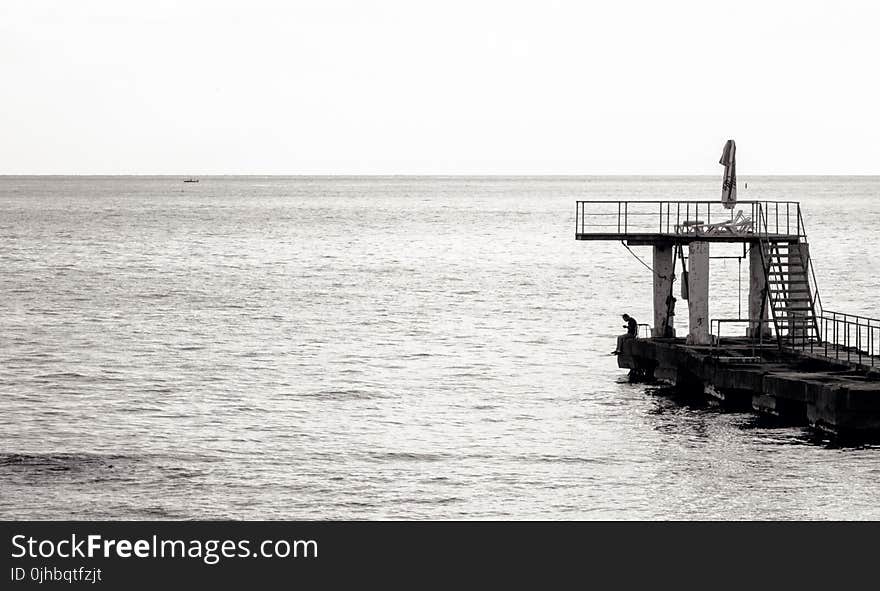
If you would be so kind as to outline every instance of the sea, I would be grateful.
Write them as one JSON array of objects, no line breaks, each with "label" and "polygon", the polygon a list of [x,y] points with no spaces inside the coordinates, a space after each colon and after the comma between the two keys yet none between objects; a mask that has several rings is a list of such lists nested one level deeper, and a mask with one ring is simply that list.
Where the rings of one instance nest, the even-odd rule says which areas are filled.
[{"label": "sea", "polygon": [[[843,445],[801,426],[775,423],[749,412],[729,412],[656,384],[631,383],[612,353],[625,311],[643,323],[651,322],[651,250],[574,239],[576,199],[721,199],[719,177],[202,177],[184,184],[183,177],[1,177],[0,193],[0,519],[319,519],[553,520],[880,519],[880,447],[866,443]],[[835,310],[879,318],[880,177],[739,177],[739,199],[800,201],[823,304]],[[712,317],[736,317],[747,304],[747,266],[740,246],[714,247],[710,281]]]}]

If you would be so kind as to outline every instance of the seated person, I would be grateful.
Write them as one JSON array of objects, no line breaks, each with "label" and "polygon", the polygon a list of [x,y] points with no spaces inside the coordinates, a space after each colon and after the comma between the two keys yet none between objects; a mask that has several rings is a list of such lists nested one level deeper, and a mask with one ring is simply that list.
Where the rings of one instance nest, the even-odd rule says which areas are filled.
[{"label": "seated person", "polygon": [[624,340],[629,339],[637,338],[638,332],[638,322],[627,314],[623,314],[622,317],[626,323],[623,327],[627,329],[627,333],[617,337],[617,349],[611,354],[620,354]]}]

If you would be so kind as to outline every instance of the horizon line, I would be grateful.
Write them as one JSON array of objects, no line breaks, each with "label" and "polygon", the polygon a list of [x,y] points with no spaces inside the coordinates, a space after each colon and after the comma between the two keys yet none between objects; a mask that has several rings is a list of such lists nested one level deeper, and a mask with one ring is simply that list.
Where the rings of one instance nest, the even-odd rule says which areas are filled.
[{"label": "horizon line", "polygon": [[[722,176],[720,172],[716,173],[579,173],[519,173],[515,174],[501,173],[0,173],[0,178],[51,178],[74,177],[97,178],[132,177],[205,178],[255,177],[306,178],[457,178],[586,178],[613,177],[650,177],[654,178],[679,177],[696,177],[713,178]],[[757,173],[745,175],[737,175],[739,179],[763,177],[806,177],[810,178],[851,177],[869,178],[880,177],[879,173]]]}]

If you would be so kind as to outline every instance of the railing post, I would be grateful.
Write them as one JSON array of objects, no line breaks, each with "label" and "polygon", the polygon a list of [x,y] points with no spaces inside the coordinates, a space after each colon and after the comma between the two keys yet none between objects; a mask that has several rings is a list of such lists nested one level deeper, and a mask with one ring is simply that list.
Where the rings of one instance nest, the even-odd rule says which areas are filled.
[{"label": "railing post", "polygon": [[832,323],[832,336],[834,344],[835,354],[835,359],[839,359],[839,351],[838,334],[837,319],[835,313]]},{"label": "railing post", "polygon": [[828,355],[828,324],[827,320],[823,315],[822,319],[822,323],[824,332],[824,356],[827,357]]},{"label": "railing post", "polygon": [[862,327],[858,323],[858,319],[856,322],[856,330],[859,330],[858,335],[856,338],[856,346],[859,350],[859,365],[863,364],[862,363]]},{"label": "railing post", "polygon": [[845,337],[846,348],[847,356],[847,360],[849,363],[851,354],[850,347],[850,325],[846,321],[846,315],[844,315]]}]

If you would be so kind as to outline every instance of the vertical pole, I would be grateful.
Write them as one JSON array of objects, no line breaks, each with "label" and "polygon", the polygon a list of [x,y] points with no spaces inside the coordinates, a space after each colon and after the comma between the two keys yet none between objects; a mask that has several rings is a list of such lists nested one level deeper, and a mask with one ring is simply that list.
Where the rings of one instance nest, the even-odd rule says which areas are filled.
[{"label": "vertical pole", "polygon": [[[581,230],[581,234],[585,233],[584,232],[584,220],[586,215],[584,211],[586,208],[586,204],[579,200],[578,205],[580,206]],[[577,221],[575,221],[575,233],[577,233]]]},{"label": "vertical pole", "polygon": [[851,354],[850,347],[850,324],[846,322],[846,316],[844,316],[845,325],[845,338],[846,346],[847,360],[849,363]]},{"label": "vertical pole", "polygon": [[862,361],[862,356],[861,333],[861,327],[857,319],[857,325],[856,323],[857,331],[857,341],[858,357],[858,361],[860,365]]},{"label": "vertical pole", "polygon": [[621,202],[618,202],[618,216],[617,233],[620,234],[621,226]]},{"label": "vertical pole", "polygon": [[824,356],[828,357],[828,323],[827,319],[823,318],[824,340],[823,338],[824,344]]},{"label": "vertical pole", "polygon": [[839,323],[835,315],[834,332],[835,352],[836,356],[835,358],[839,360],[840,356],[841,340],[839,325]]}]

